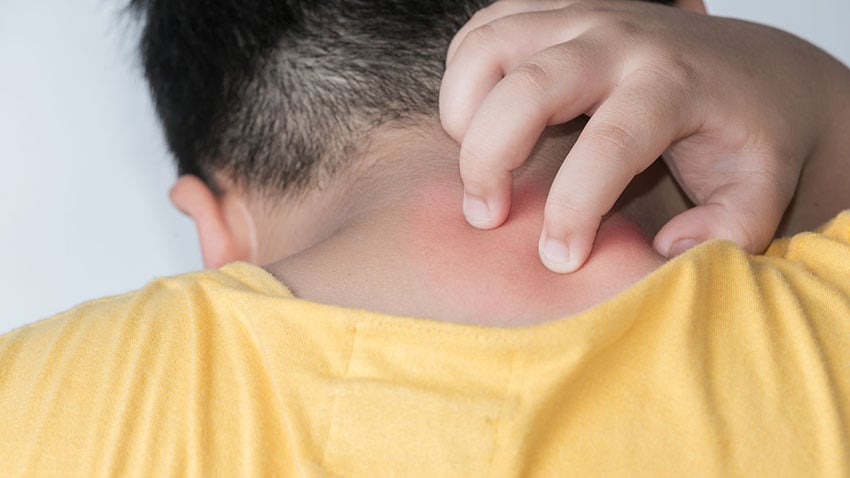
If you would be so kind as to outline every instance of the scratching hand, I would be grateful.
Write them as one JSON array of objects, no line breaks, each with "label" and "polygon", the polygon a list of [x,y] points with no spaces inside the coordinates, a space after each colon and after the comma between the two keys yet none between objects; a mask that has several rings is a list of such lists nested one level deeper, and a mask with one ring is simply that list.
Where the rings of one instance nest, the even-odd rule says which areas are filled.
[{"label": "scratching hand", "polygon": [[773,28],[645,2],[622,0],[505,0],[479,11],[457,34],[449,48],[440,97],[442,126],[461,144],[460,169],[465,191],[464,211],[469,223],[483,230],[498,227],[507,219],[511,205],[512,172],[525,162],[545,127],[586,115],[591,117],[574,147],[565,158],[548,195],[540,241],[541,260],[553,271],[565,273],[579,269],[589,256],[601,220],[634,177],[663,155],[672,173],[696,206],[671,219],[656,235],[653,246],[661,254],[670,257],[711,238],[729,239],[754,254],[763,250],[771,240],[792,197],[804,162],[816,146],[827,93],[820,88],[819,68],[829,57],[804,41]]}]

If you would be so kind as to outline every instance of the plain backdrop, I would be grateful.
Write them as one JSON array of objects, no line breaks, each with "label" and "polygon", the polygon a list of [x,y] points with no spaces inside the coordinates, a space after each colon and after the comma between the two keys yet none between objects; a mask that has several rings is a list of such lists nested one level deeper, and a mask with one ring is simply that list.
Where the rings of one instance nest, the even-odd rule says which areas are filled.
[{"label": "plain backdrop", "polygon": [[[171,207],[166,194],[176,175],[158,127],[135,54],[137,31],[131,18],[121,13],[126,0],[0,0],[0,227],[0,305],[0,333],[59,312],[85,300],[124,292],[140,287],[153,278],[202,268],[193,225]],[[824,48],[846,64],[850,63],[850,0],[776,0],[708,0],[710,13],[748,19],[784,28]]]}]

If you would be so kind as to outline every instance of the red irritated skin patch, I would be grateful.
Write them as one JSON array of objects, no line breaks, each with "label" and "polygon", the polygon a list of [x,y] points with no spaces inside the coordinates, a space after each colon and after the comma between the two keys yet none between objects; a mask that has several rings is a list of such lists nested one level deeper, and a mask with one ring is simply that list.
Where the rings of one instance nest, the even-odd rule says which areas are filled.
[{"label": "red irritated skin patch", "polygon": [[445,319],[491,326],[515,326],[530,325],[560,318],[582,311],[615,295],[657,268],[664,261],[653,249],[641,229],[623,214],[607,216],[600,229],[593,252],[585,265],[575,273],[563,275],[551,272],[542,265],[538,256],[538,241],[543,221],[543,209],[548,188],[532,185],[515,188],[510,217],[500,228],[487,231],[478,230],[467,224],[462,213],[462,192],[455,183],[427,187],[415,201],[405,233],[406,260],[423,278],[423,286],[431,296],[444,298]]}]

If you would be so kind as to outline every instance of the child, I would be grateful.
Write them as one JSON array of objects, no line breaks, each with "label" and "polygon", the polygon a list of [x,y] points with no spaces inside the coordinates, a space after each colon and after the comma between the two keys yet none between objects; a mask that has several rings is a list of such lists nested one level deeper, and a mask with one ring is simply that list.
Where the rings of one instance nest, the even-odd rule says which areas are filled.
[{"label": "child", "polygon": [[[460,212],[471,137],[498,110],[497,120],[530,114],[525,101],[489,110],[490,97],[454,114],[444,109],[443,121],[464,149],[442,130],[436,107],[445,47],[478,3],[453,2],[150,1],[141,6],[148,20],[141,50],[165,131],[182,171],[171,198],[196,221],[205,262],[216,270],[157,280],[138,292],[90,303],[0,338],[0,419],[7,438],[0,442],[0,470],[92,474],[398,475],[459,476],[586,474],[842,474],[850,465],[846,423],[850,409],[850,381],[843,369],[850,361],[850,216],[836,208],[824,214],[839,215],[819,232],[774,242],[764,256],[751,256],[731,242],[711,241],[669,260],[653,248],[649,238],[690,205],[661,162],[638,174],[603,218],[587,263],[571,274],[552,274],[535,254],[548,187],[581,134],[582,119],[530,134],[536,146],[513,176],[511,216],[494,232],[470,228]],[[654,110],[695,112],[734,125],[744,122],[755,137],[788,145],[795,168],[726,169],[744,162],[750,142],[726,143],[735,131],[692,128],[682,151],[719,167],[689,170],[674,160],[677,175],[692,194],[746,170],[734,180],[757,184],[765,176],[803,173],[797,207],[810,208],[833,195],[847,139],[823,124],[847,124],[847,70],[809,45],[773,30],[650,4],[557,2],[527,26],[547,25],[547,17],[598,25],[591,42],[603,53],[629,48],[650,74],[676,57],[715,67],[674,74],[657,88],[651,81],[619,103],[657,120]],[[681,95],[684,78],[694,85],[724,84],[762,95],[749,109],[739,107],[740,91],[723,104],[708,85]],[[613,84],[620,58],[597,56],[580,70]],[[821,91],[786,112],[787,89],[770,89],[771,81]],[[471,20],[490,22],[490,14],[544,3],[499,3]],[[450,54],[444,101],[461,53],[468,50],[464,39]],[[555,81],[533,106],[563,99]],[[493,136],[495,156],[517,131],[509,129]],[[785,61],[763,61],[773,47],[789,54]],[[744,42],[764,46],[756,51],[720,48]],[[545,79],[560,70],[523,67]],[[501,30],[483,30],[499,45]],[[475,110],[468,125],[453,119]],[[469,76],[477,91],[480,77],[473,69]],[[644,168],[621,160],[628,172]],[[818,177],[820,189],[803,186]]]}]

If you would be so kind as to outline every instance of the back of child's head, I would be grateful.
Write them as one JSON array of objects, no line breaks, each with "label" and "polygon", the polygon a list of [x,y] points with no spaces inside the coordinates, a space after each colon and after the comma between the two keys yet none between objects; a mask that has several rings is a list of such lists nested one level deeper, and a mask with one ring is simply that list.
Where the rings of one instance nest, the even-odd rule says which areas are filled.
[{"label": "back of child's head", "polygon": [[437,116],[437,102],[446,49],[456,31],[490,0],[132,0],[132,5],[146,20],[141,46],[144,67],[170,147],[177,160],[181,174],[196,174],[214,188],[213,173],[220,172],[249,189],[269,193],[302,191],[314,185],[320,176],[334,173],[347,165],[357,144],[370,129],[390,121],[413,122],[424,116]]}]

